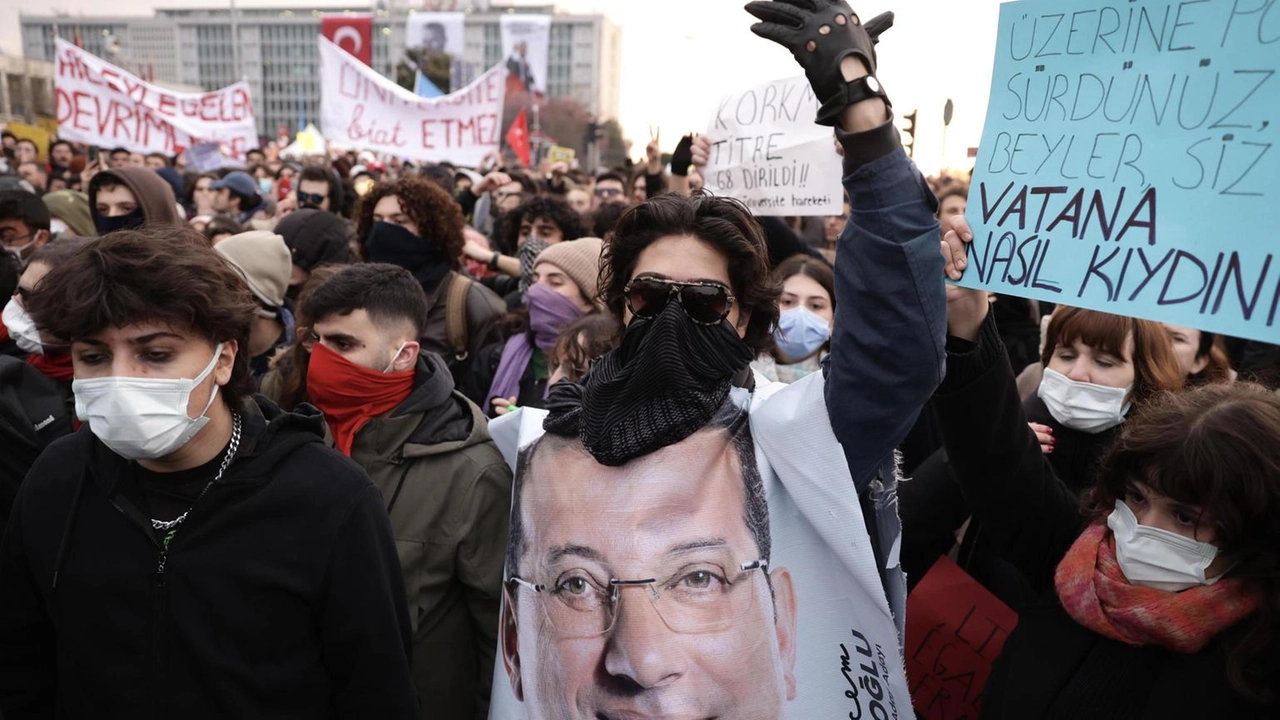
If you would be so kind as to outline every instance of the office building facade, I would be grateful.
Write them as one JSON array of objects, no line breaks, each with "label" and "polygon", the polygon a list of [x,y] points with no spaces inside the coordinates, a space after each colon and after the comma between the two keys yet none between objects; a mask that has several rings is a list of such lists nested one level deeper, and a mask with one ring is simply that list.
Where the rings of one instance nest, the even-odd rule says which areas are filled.
[{"label": "office building facade", "polygon": [[[201,9],[156,9],[155,16],[135,18],[20,16],[24,56],[50,62],[54,56],[54,38],[77,39],[87,51],[155,82],[216,89],[244,77],[251,86],[260,135],[274,138],[282,127],[291,134],[309,122],[317,121],[320,89],[316,41],[323,13],[369,12],[368,7],[280,8],[241,8],[234,15],[226,6]],[[619,103],[621,30],[603,15],[576,15],[556,13],[554,7],[497,7],[482,0],[458,8],[467,11],[462,77],[472,77],[502,60],[499,17],[510,12],[552,14],[548,75],[548,96],[573,98],[601,119],[617,118]],[[373,67],[394,80],[398,63],[403,59],[407,10],[393,6],[373,12]]]}]

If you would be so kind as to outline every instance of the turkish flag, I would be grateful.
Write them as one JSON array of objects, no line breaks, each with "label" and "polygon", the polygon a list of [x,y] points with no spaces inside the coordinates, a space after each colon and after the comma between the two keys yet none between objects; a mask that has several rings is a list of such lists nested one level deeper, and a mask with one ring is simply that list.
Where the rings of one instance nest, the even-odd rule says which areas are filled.
[{"label": "turkish flag", "polygon": [[508,144],[515,153],[523,166],[531,166],[531,150],[526,111],[522,109],[513,122],[506,135],[506,140]]},{"label": "turkish flag", "polygon": [[372,65],[372,14],[326,14],[321,17],[321,27],[322,35],[366,65]]}]

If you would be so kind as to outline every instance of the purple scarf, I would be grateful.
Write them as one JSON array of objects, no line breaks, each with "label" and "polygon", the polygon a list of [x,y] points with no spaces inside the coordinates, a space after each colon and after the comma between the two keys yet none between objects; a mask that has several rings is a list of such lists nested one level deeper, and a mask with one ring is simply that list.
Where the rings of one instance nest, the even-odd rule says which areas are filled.
[{"label": "purple scarf", "polygon": [[511,337],[506,344],[493,382],[486,399],[484,410],[487,415],[491,413],[493,399],[518,396],[520,381],[532,358],[534,347],[547,351],[553,348],[561,330],[584,314],[582,310],[570,300],[545,285],[535,284],[529,288],[526,299],[530,317],[530,331]]}]

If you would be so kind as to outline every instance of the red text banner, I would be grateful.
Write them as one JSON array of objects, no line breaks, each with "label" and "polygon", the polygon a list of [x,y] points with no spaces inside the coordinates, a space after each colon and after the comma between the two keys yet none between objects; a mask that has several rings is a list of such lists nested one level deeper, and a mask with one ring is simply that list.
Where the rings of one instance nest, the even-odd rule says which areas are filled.
[{"label": "red text banner", "polygon": [[502,67],[496,66],[459,91],[437,98],[423,98],[397,85],[361,63],[322,35],[318,38],[321,69],[320,130],[325,137],[337,144],[419,161],[478,165],[487,154],[499,148],[504,94]]},{"label": "red text banner", "polygon": [[56,112],[59,138],[105,147],[121,147],[138,152],[159,152],[173,156],[200,142],[216,142],[224,155],[239,159],[258,145],[256,125],[248,83],[240,82],[216,91],[204,93],[179,93],[154,85],[59,38],[56,42],[55,81]]}]

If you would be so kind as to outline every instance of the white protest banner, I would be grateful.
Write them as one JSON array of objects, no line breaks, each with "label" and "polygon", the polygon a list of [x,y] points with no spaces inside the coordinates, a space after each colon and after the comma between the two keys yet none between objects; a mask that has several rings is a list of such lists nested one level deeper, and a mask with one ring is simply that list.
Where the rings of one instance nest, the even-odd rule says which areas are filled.
[{"label": "white protest banner", "polygon": [[501,45],[507,71],[508,88],[517,89],[534,94],[545,95],[547,84],[551,15],[505,14],[500,17]]},{"label": "white protest banner", "polygon": [[317,40],[319,44],[321,95],[320,108],[320,129],[324,137],[337,144],[427,162],[451,162],[466,166],[478,165],[485,156],[499,148],[504,96],[501,66],[496,66],[460,91],[437,98],[423,98],[397,85],[320,36]]},{"label": "white protest banner", "polygon": [[819,105],[806,78],[800,76],[767,83],[721,98],[707,131],[712,148],[704,179],[706,187],[717,194],[739,199],[759,216],[805,216],[840,215],[843,211],[841,159],[835,149],[831,129],[813,123]]},{"label": "white protest banner", "polygon": [[465,12],[424,12],[412,11],[407,19],[405,46],[409,49],[423,49],[433,53],[444,53],[456,59],[461,59],[465,49]]},{"label": "white protest banner", "polygon": [[55,111],[60,139],[107,147],[121,147],[138,152],[159,152],[173,156],[200,142],[216,142],[224,156],[242,159],[247,151],[258,147],[257,129],[248,84],[241,82],[216,91],[204,93],[177,93],[147,82],[59,38],[56,42]]}]

